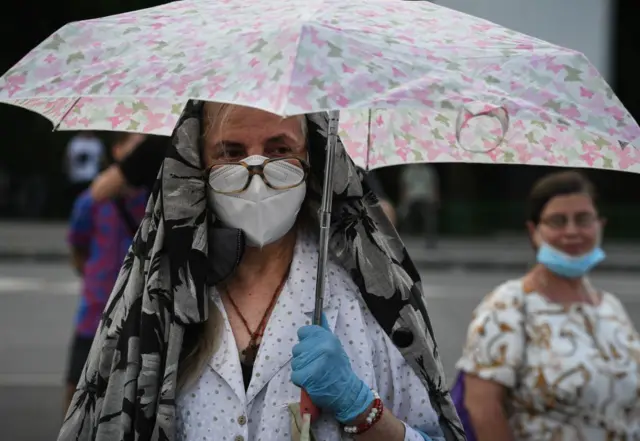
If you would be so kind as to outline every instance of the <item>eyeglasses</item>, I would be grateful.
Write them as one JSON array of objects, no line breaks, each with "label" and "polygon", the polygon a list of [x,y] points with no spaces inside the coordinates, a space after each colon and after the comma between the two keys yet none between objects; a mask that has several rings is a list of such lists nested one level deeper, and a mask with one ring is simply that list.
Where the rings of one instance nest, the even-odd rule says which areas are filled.
[{"label": "eyeglasses", "polygon": [[295,157],[266,159],[262,164],[250,165],[243,161],[230,163],[215,164],[209,168],[209,185],[214,192],[224,194],[236,194],[245,191],[249,186],[254,175],[260,176],[268,187],[275,190],[285,190],[297,187],[305,181],[309,172],[309,166],[307,162]]},{"label": "eyeglasses", "polygon": [[575,226],[579,228],[587,228],[593,226],[598,219],[598,216],[593,213],[586,212],[582,213],[579,213],[574,216],[568,216],[564,214],[557,214],[551,215],[539,221],[550,228],[558,230],[566,228],[569,224],[572,221]]}]

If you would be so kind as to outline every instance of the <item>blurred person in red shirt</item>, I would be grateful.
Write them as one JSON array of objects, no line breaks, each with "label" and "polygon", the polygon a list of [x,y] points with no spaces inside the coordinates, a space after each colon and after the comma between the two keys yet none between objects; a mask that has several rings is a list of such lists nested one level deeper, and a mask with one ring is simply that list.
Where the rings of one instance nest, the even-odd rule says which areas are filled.
[{"label": "blurred person in red shirt", "polygon": [[[146,190],[127,188],[114,198],[96,201],[87,189],[76,198],[69,225],[68,242],[71,249],[73,266],[82,277],[82,289],[76,316],[75,330],[71,346],[66,380],[67,384],[67,408],[79,380],[103,312],[119,273],[124,258],[131,244],[133,237],[144,214],[148,194]],[[118,133],[114,138],[111,149],[112,158],[117,163],[133,150],[144,140],[144,135],[125,133]]]}]

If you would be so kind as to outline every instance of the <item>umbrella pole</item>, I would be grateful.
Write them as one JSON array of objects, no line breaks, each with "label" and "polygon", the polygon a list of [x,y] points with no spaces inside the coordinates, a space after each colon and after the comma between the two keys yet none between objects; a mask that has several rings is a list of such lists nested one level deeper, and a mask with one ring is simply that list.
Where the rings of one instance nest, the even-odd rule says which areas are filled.
[{"label": "umbrella pole", "polygon": [[[313,325],[321,325],[325,287],[325,277],[328,258],[328,248],[330,235],[331,215],[333,196],[333,172],[338,132],[339,118],[339,111],[329,111],[326,155],[320,213],[320,230],[319,253],[316,283],[315,304],[313,319]],[[307,393],[303,390],[301,394],[300,412],[303,418],[303,426],[301,440],[309,440],[310,423],[318,417],[320,412],[312,403]]]},{"label": "umbrella pole", "polygon": [[331,215],[333,196],[333,172],[337,140],[338,136],[339,114],[339,110],[329,111],[327,143],[322,196],[320,212],[320,231],[319,254],[316,283],[315,306],[313,320],[313,325],[320,325],[322,316],[324,295],[325,291],[325,281],[326,267],[328,259],[328,248],[330,235]]}]

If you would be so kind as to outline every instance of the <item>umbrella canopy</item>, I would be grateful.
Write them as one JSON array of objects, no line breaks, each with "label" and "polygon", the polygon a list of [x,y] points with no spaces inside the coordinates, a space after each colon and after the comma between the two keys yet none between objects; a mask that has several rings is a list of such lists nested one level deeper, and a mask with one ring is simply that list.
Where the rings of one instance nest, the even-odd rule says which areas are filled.
[{"label": "umbrella canopy", "polygon": [[33,110],[49,118],[59,130],[110,130],[170,134],[189,98],[246,105],[285,115],[349,108],[342,117],[344,142],[355,161],[368,168],[417,161],[447,161],[515,163],[597,167],[639,171],[640,129],[599,74],[582,54],[510,30],[481,19],[426,2],[391,0],[272,0],[253,3],[249,9],[243,0],[183,0],[144,10],[69,24],[43,42],[0,79],[0,101]]}]

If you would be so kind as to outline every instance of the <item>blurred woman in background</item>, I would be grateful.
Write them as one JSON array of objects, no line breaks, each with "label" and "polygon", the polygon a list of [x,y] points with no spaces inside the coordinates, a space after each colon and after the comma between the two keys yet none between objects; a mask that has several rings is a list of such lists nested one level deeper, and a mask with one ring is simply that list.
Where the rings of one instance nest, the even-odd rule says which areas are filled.
[{"label": "blurred woman in background", "polygon": [[594,186],[579,173],[570,171],[552,174],[540,180],[531,191],[527,226],[531,241],[537,253],[537,264],[521,279],[507,281],[495,289],[474,311],[463,354],[457,365],[460,372],[453,394],[470,440],[489,441],[535,440],[572,441],[640,440],[640,339],[621,302],[612,294],[596,288],[588,278],[589,272],[605,258],[601,243],[605,221],[597,212]]},{"label": "blurred woman in background", "polygon": [[[144,214],[148,193],[144,190],[128,188],[112,199],[96,201],[86,189],[75,200],[69,226],[68,241],[71,250],[72,264],[82,279],[82,289],[76,317],[76,325],[69,355],[65,411],[69,405],[88,355],[104,309],[120,271],[121,266]],[[116,164],[137,147],[144,139],[144,135],[128,133],[116,133],[113,137],[110,154]]]}]

